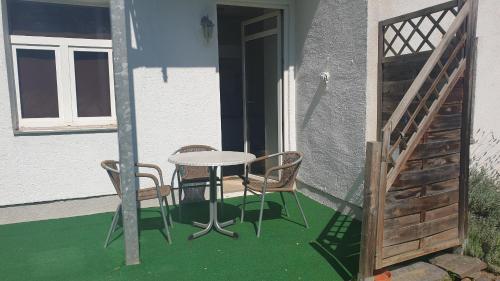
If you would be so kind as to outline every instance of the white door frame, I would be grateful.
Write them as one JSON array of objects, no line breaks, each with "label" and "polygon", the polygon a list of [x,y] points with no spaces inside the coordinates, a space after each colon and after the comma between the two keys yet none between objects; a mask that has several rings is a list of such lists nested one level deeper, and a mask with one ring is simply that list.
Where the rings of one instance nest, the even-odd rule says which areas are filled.
[{"label": "white door frame", "polygon": [[282,17],[283,31],[283,51],[282,55],[283,59],[283,103],[283,151],[296,150],[296,110],[295,103],[296,99],[295,82],[295,39],[294,28],[295,24],[294,5],[294,1],[288,0],[218,0],[216,5],[226,5],[263,8],[278,9],[283,11]]},{"label": "white door frame", "polygon": [[[246,79],[246,43],[251,41],[260,39],[275,35],[277,38],[277,62],[277,90],[276,94],[277,100],[278,144],[276,152],[283,152],[284,148],[283,125],[283,86],[282,45],[282,30],[282,18],[281,11],[272,12],[253,18],[246,20],[241,23],[242,52],[243,70],[242,72],[243,76],[243,115],[244,123],[243,121],[244,133],[244,151],[248,153],[250,151],[248,131],[248,104],[246,86],[247,86]],[[276,18],[276,27],[271,29],[252,34],[248,36],[245,36],[245,27],[252,24],[272,18]]]}]

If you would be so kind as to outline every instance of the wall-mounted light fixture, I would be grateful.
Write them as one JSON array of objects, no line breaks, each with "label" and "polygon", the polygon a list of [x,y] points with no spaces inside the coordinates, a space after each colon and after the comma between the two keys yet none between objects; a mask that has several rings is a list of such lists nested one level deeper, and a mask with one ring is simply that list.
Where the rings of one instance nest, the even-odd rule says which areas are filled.
[{"label": "wall-mounted light fixture", "polygon": [[330,78],[330,73],[328,72],[324,72],[320,73],[320,79],[321,79],[323,83],[327,84],[329,82]]},{"label": "wall-mounted light fixture", "polygon": [[207,43],[209,42],[212,37],[213,34],[214,24],[207,15],[201,18],[201,24],[203,32],[203,35]]}]

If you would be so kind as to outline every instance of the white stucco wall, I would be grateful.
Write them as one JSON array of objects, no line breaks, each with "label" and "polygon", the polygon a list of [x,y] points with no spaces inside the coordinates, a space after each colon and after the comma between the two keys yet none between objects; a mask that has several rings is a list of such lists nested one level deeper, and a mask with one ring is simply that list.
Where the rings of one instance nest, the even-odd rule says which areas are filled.
[{"label": "white stucco wall", "polygon": [[[307,194],[337,209],[355,209],[362,205],[363,176],[365,137],[366,96],[365,92],[366,72],[366,34],[367,2],[363,0],[340,1],[332,0],[297,0],[296,5],[296,45],[297,57],[296,74],[297,148],[305,154],[299,177],[300,182],[307,187]],[[329,84],[324,84],[319,77],[322,72],[330,72]]]},{"label": "white stucco wall", "polygon": [[14,136],[13,134],[6,65],[3,27],[0,20],[0,176],[0,206],[25,203],[55,200],[79,197],[86,197],[111,193],[114,189],[108,182],[99,165],[100,159],[117,158],[117,142],[115,133],[84,134],[43,135],[35,136]]},{"label": "white stucco wall", "polygon": [[217,35],[215,29],[212,40],[207,44],[203,38],[200,20],[206,14],[215,22],[217,18],[215,0],[184,1],[172,0],[151,0],[149,1],[135,1],[132,19],[135,35],[129,55],[129,65],[133,68],[136,108],[139,161],[157,163],[165,170],[165,174],[169,177],[173,171],[173,165],[168,163],[167,157],[181,146],[189,144],[205,144],[220,148],[221,135],[219,84]]},{"label": "white stucco wall", "polygon": [[[296,54],[297,94],[289,100],[296,100],[296,122],[290,130],[297,133],[297,148],[307,154],[300,177],[305,184],[340,201],[345,200],[358,207],[361,203],[365,131],[366,33],[366,13],[366,1],[302,0],[253,0],[252,5],[270,4],[282,7],[288,3],[296,4],[295,17],[291,22],[292,37],[290,51]],[[139,161],[156,163],[164,168],[165,175],[169,178],[174,169],[166,160],[172,152],[182,145],[200,143],[220,147],[221,130],[220,118],[217,33],[208,44],[204,41],[199,21],[202,16],[207,15],[216,21],[216,0],[150,0],[146,1],[134,1],[131,18],[133,38],[129,52],[129,65],[133,70],[132,85],[135,92]],[[99,163],[103,159],[117,159],[117,144],[116,133],[96,133],[31,136],[13,136],[11,122],[3,42],[0,42],[0,143],[0,159],[8,165],[0,171],[0,184],[2,191],[0,206],[112,194],[114,191]],[[330,83],[323,88],[318,75],[323,71],[331,72]],[[237,0],[226,2],[237,4]]]},{"label": "white stucco wall", "polygon": [[[479,0],[477,27],[478,46],[477,55],[477,64],[475,96],[475,106],[473,120],[474,130],[480,129],[486,132],[493,133],[496,137],[500,137],[500,124],[497,120],[498,110],[500,106],[500,98],[499,94],[500,88],[500,57],[496,54],[500,47],[500,7],[500,0]],[[376,136],[376,107],[377,85],[377,25],[379,21],[445,2],[445,0],[422,0],[418,1],[408,0],[369,0],[368,39],[367,88],[367,140],[374,140]],[[479,136],[479,141],[488,142],[488,137],[482,140]],[[495,148],[500,152],[500,145]]]},{"label": "white stucco wall", "polygon": [[[167,162],[167,157],[181,145],[200,143],[220,147],[219,83],[217,70],[218,60],[216,34],[208,45],[204,43],[199,20],[204,14],[216,19],[215,0],[172,1],[135,1],[132,19],[136,37],[129,54],[130,60],[129,64],[133,69],[138,131],[139,161],[157,163],[163,167],[168,178],[174,167]],[[0,162],[0,206],[27,203],[114,194],[114,189],[99,164],[102,159],[117,159],[118,153],[116,133],[61,134],[32,136],[13,136],[3,36],[0,26]]]},{"label": "white stucco wall", "polygon": [[[480,158],[486,150],[488,156],[500,155],[500,143],[492,144],[491,134],[498,139],[500,136],[500,123],[498,120],[500,109],[500,56],[497,54],[500,49],[500,1],[496,0],[480,0],[478,9],[477,30],[478,44],[475,97],[473,126],[476,144],[472,146],[472,156]],[[498,172],[500,172],[500,161],[498,157],[491,164],[495,166]],[[481,132],[477,133],[480,128]]]}]

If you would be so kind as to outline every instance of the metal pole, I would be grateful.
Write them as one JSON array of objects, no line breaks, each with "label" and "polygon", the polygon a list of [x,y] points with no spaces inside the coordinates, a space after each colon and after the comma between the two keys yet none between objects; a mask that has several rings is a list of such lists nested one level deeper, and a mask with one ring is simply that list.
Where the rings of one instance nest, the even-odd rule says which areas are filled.
[{"label": "metal pole", "polygon": [[127,265],[140,264],[139,253],[136,190],[137,184],[137,180],[135,176],[136,169],[135,165],[137,158],[137,141],[135,127],[135,112],[133,95],[133,91],[130,86],[129,79],[128,54],[129,36],[130,32],[128,19],[130,3],[130,0],[111,0],[110,6],[113,48],[113,56],[114,78],[116,102],[116,113],[118,125],[119,158],[120,162],[120,184],[122,191],[122,216],[124,232],[125,248],[125,261]]}]

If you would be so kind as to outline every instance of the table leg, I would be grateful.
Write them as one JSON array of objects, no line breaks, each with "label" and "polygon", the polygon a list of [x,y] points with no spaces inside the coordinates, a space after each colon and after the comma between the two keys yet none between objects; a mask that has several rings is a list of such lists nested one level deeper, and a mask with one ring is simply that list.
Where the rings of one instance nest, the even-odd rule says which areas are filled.
[{"label": "table leg", "polygon": [[207,228],[209,225],[210,224],[202,223],[194,221],[192,224],[197,227],[202,228]]},{"label": "table leg", "polygon": [[217,202],[216,198],[217,194],[216,177],[216,167],[209,167],[210,181],[210,191],[209,210],[210,216],[208,224],[205,224],[197,222],[193,222],[193,225],[200,227],[205,229],[200,231],[189,236],[188,239],[191,240],[197,238],[206,234],[213,228],[220,233],[226,235],[236,238],[238,238],[238,234],[225,229],[223,228],[227,226],[235,223],[235,220],[231,220],[226,222],[219,223],[217,213]]}]

